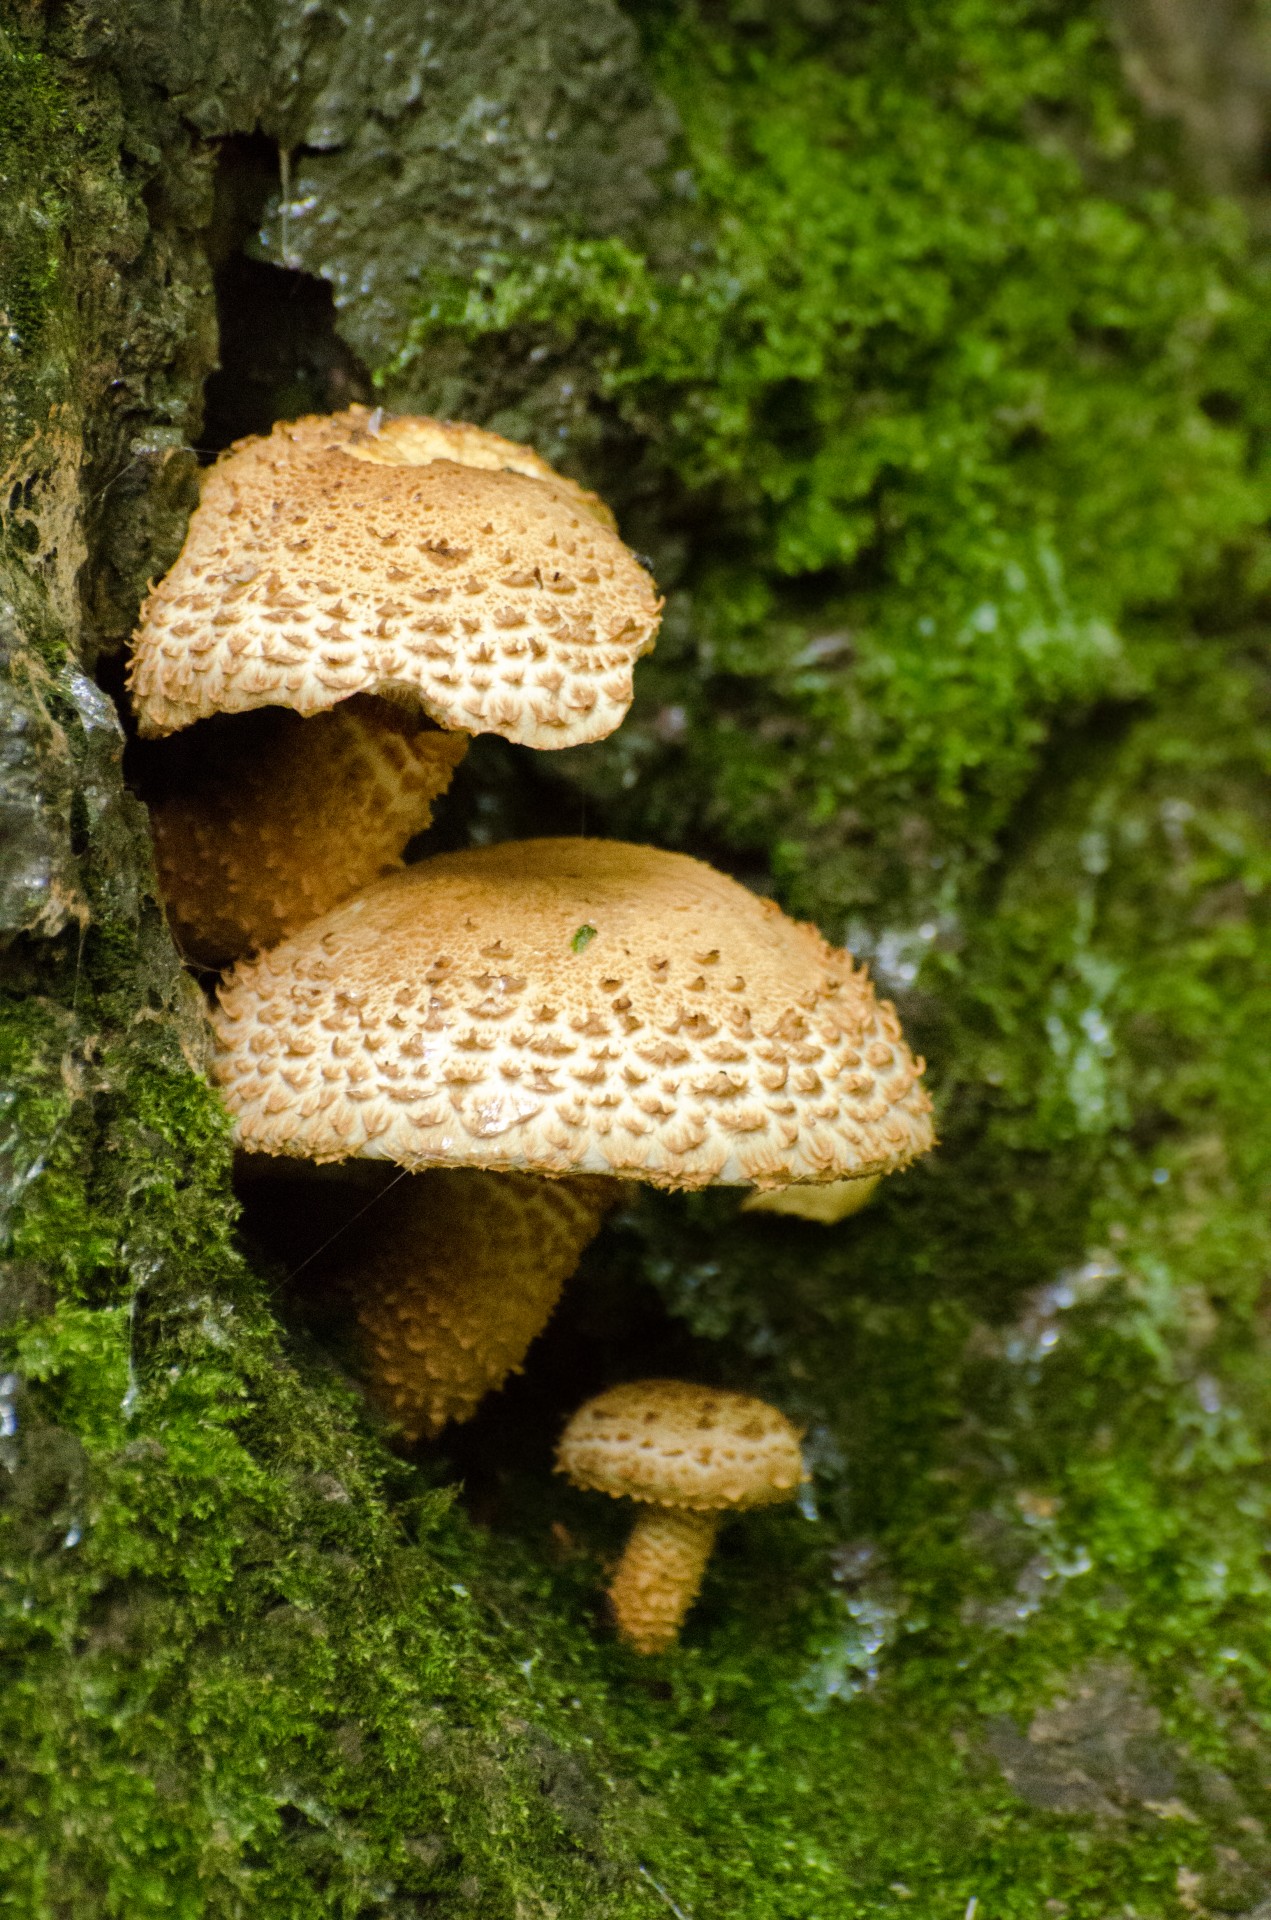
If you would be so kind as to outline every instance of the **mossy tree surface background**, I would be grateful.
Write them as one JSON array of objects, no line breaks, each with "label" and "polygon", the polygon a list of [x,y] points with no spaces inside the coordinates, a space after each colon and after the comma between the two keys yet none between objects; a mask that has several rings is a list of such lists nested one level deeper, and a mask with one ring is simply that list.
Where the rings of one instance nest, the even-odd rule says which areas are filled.
[{"label": "mossy tree surface background", "polygon": [[[1271,1259],[1270,983],[1264,267],[1235,206],[1212,201],[1168,122],[1144,118],[1098,10],[1009,0],[887,5],[440,3],[9,4],[0,11],[4,726],[0,773],[5,1245],[0,1372],[0,1910],[20,1915],[819,1915],[1258,1914],[1271,1900],[1266,1278]],[[201,1014],[156,908],[143,809],[124,786],[117,661],[142,591],[179,548],[202,450],[272,418],[361,396],[483,419],[602,488],[671,597],[630,721],[609,743],[550,758],[478,742],[440,822],[441,842],[583,826],[703,853],[867,955],[930,1059],[943,1148],[840,1230],[737,1216],[735,1196],[646,1197],[604,1232],[522,1381],[451,1447],[394,1459],[236,1221],[226,1124],[200,1073]],[[625,1521],[549,1476],[554,1428],[587,1391],[632,1370],[695,1373],[765,1393],[807,1425],[813,1502],[740,1521],[725,1537],[681,1650],[644,1664],[613,1647],[593,1600]]]}]

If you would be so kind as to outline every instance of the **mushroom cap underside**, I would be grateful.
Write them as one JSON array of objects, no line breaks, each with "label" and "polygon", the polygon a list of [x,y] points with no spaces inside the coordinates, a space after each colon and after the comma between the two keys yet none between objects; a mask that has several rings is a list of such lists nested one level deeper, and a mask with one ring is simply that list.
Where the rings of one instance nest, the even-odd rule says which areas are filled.
[{"label": "mushroom cap underside", "polygon": [[557,1468],[583,1489],[700,1512],[759,1507],[791,1498],[805,1477],[798,1432],[776,1408],[753,1396],[671,1380],[644,1380],[613,1387],[585,1404],[570,1418],[557,1448]]},{"label": "mushroom cap underside", "polygon": [[311,715],[358,693],[376,693],[417,703],[444,728],[500,734],[520,744],[555,749],[601,739],[619,725],[631,702],[633,663],[652,646],[662,607],[651,579],[581,490],[558,476],[470,462],[463,432],[432,422],[409,422],[417,436],[451,435],[450,453],[422,464],[372,457],[318,422],[241,444],[210,470],[181,555],[144,604],[129,680],[143,734],[166,734],[213,714],[280,704]]},{"label": "mushroom cap underside", "polygon": [[365,1155],[409,1166],[472,1165],[540,1172],[616,1174],[674,1188],[733,1183],[764,1188],[898,1170],[933,1144],[929,1102],[894,1011],[847,955],[729,878],[686,856],[615,842],[563,839],[508,843],[435,857],[376,883],[226,978],[215,1013],[215,1073],[246,1149],[325,1160]]},{"label": "mushroom cap underside", "polygon": [[802,1184],[750,1194],[742,1203],[742,1212],[767,1213],[800,1219],[827,1226],[836,1225],[860,1211],[869,1203],[878,1187],[881,1174],[814,1185]]}]

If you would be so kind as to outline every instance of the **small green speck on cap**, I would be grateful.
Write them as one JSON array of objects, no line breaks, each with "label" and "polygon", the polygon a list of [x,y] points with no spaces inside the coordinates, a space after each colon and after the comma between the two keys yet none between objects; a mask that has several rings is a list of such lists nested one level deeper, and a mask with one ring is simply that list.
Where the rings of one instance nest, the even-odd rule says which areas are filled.
[{"label": "small green speck on cap", "polygon": [[590,943],[597,935],[597,929],[589,924],[583,924],[576,930],[570,942],[571,950],[577,954],[583,952]]}]

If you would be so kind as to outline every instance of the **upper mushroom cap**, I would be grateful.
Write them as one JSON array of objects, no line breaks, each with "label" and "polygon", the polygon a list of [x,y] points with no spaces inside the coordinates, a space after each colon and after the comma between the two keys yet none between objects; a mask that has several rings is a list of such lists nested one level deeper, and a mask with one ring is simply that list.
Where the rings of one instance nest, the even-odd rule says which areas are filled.
[{"label": "upper mushroom cap", "polygon": [[798,1432],[779,1411],[758,1398],[740,1393],[656,1378],[609,1388],[585,1404],[570,1418],[558,1446],[556,1467],[581,1488],[645,1502],[703,1512],[758,1507],[791,1498],[805,1477]]},{"label": "upper mushroom cap", "polygon": [[220,989],[214,1071],[248,1150],[331,1159],[366,1154],[414,1167],[443,1164],[628,1175],[671,1188],[720,1182],[768,1187],[900,1169],[933,1144],[929,1102],[895,1016],[847,955],[731,879],[683,855],[612,841],[559,839],[508,843],[436,857],[375,883],[257,959],[240,963]]},{"label": "upper mushroom cap", "polygon": [[611,511],[599,496],[556,470],[532,448],[469,422],[439,420],[428,416],[387,414],[383,409],[354,405],[333,415],[306,415],[295,421],[276,424],[269,437],[250,437],[235,444],[230,453],[239,457],[252,450],[271,458],[271,445],[280,435],[299,451],[342,451],[371,464],[419,467],[440,459],[484,470],[508,470],[552,485],[608,529],[617,525]]},{"label": "upper mushroom cap", "polygon": [[520,744],[555,749],[603,738],[619,724],[631,703],[633,662],[653,645],[661,608],[652,581],[612,529],[599,502],[526,450],[475,429],[407,418],[379,429],[344,415],[277,426],[267,438],[240,442],[210,470],[181,555],[143,607],[129,680],[143,733],[164,734],[214,714],[280,704],[311,715],[359,692],[416,700],[443,728],[496,732]]}]

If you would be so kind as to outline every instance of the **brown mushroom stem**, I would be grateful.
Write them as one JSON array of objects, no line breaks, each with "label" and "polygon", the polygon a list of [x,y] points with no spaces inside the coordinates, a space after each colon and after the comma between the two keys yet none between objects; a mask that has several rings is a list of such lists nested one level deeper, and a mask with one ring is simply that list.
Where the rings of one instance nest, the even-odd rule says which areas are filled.
[{"label": "brown mushroom stem", "polygon": [[185,954],[205,964],[219,967],[258,948],[269,948],[397,865],[408,842],[430,824],[432,804],[446,789],[469,741],[466,734],[440,731],[419,715],[372,696],[359,696],[309,720],[285,711],[217,720],[192,784],[155,802],[151,811],[160,888],[174,933]]},{"label": "brown mushroom stem", "polygon": [[521,744],[554,750],[602,739],[620,723],[631,703],[633,664],[653,643],[663,609],[652,580],[616,534],[604,504],[526,449],[470,425],[347,414],[277,423],[271,434],[239,441],[207,471],[182,552],[142,607],[128,683],[142,736],[162,737],[213,715],[282,705],[308,715],[333,708],[355,693],[392,691],[415,702],[450,731],[492,731]]},{"label": "brown mushroom stem", "polygon": [[720,1514],[650,1505],[639,1513],[613,1581],[608,1590],[619,1635],[642,1655],[662,1652],[676,1643],[684,1620],[700,1589],[719,1526]]},{"label": "brown mushroom stem", "polygon": [[547,1322],[580,1257],[622,1190],[619,1182],[593,1176],[548,1181],[534,1175],[438,1168],[410,1177],[369,1217],[370,1231],[336,1282],[354,1301],[362,1370],[369,1395],[409,1442],[471,1417],[483,1397],[520,1369],[528,1348]]}]

